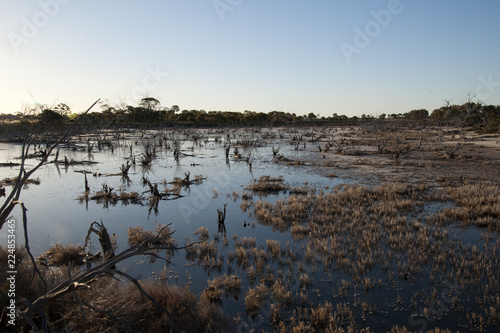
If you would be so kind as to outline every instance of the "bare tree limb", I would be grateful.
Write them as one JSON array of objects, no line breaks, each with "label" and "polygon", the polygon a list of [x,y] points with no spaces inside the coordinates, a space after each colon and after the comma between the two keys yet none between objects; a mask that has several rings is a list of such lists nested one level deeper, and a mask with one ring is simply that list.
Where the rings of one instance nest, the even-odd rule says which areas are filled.
[{"label": "bare tree limb", "polygon": [[16,184],[3,204],[0,209],[0,230],[15,206],[14,201],[18,201],[24,184],[34,172],[38,170],[43,165],[46,163],[53,150],[61,143],[65,141],[73,129],[94,106],[98,103],[100,99],[98,99],[83,113],[78,117],[76,121],[67,128],[59,139],[54,144],[49,144],[46,152],[38,164],[28,171],[25,168],[25,163],[28,156],[29,150],[33,142],[33,136],[29,133],[25,135],[23,142],[21,160],[21,165],[19,170],[19,174],[16,180]]}]

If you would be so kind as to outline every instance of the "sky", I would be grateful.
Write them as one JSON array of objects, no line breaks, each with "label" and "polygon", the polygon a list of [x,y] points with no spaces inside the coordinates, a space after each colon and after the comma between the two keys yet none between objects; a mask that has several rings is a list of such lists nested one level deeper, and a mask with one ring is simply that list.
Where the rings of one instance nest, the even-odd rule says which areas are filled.
[{"label": "sky", "polygon": [[353,116],[401,113],[423,108],[433,111],[452,98],[452,104],[464,104],[468,94],[476,95],[475,101],[496,105],[500,105],[500,1],[430,0],[375,0],[371,1],[325,0],[158,0],[141,1],[123,0],[46,0],[34,1],[0,0],[0,113],[18,113],[28,105],[65,103],[75,112],[83,112],[98,98],[111,105],[137,105],[142,97],[156,97],[163,106],[179,105],[180,109],[269,112],[276,110],[304,115],[312,112],[321,116],[342,115]]}]

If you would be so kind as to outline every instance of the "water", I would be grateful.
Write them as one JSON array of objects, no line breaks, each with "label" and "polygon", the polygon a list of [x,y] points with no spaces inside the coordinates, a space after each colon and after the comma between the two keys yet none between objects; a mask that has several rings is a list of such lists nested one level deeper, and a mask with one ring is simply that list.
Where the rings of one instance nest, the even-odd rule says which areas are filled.
[{"label": "water", "polygon": [[[263,226],[248,212],[243,212],[240,206],[245,187],[260,176],[283,177],[283,182],[293,187],[312,186],[318,189],[328,189],[340,184],[354,183],[350,178],[327,178],[325,169],[274,161],[272,149],[278,147],[283,155],[290,160],[311,160],[319,153],[308,150],[295,150],[294,146],[284,144],[277,139],[268,138],[263,146],[237,147],[243,157],[251,155],[251,166],[243,159],[233,158],[235,134],[232,138],[231,158],[226,162],[224,146],[219,139],[224,136],[214,133],[203,133],[204,140],[180,139],[181,150],[185,155],[178,162],[174,160],[172,150],[156,147],[157,156],[149,167],[140,166],[138,161],[147,142],[160,143],[152,131],[141,137],[135,134],[115,142],[113,148],[105,146],[99,151],[95,142],[91,155],[86,150],[87,144],[79,144],[77,149],[62,148],[59,153],[59,160],[90,161],[95,164],[58,165],[50,163],[41,167],[33,176],[42,180],[40,185],[30,184],[22,193],[21,198],[28,210],[28,227],[32,252],[36,257],[55,244],[83,244],[91,221],[102,221],[111,235],[115,235],[117,240],[117,253],[127,248],[127,229],[141,225],[146,230],[154,230],[158,223],[171,225],[177,243],[181,245],[199,239],[193,232],[202,226],[208,228],[210,241],[217,235],[217,210],[227,204],[226,228],[228,246],[223,245],[223,237],[217,242],[224,264],[220,269],[203,267],[199,261],[187,260],[183,250],[175,253],[168,264],[161,260],[151,263],[148,258],[139,257],[122,263],[119,268],[138,278],[158,278],[162,269],[174,272],[168,282],[190,286],[192,292],[199,294],[205,289],[207,280],[224,273],[240,275],[242,286],[238,300],[223,296],[222,308],[228,313],[241,319],[240,328],[251,327],[269,328],[269,300],[264,306],[261,317],[250,317],[245,314],[244,298],[247,288],[255,286],[247,281],[245,268],[237,266],[236,260],[229,264],[227,260],[234,249],[235,239],[255,237],[257,246],[266,249],[266,239],[279,240],[282,250],[288,246],[301,256],[298,261],[304,262],[303,255],[307,242],[293,240],[288,229],[284,232],[275,231],[269,226]],[[358,324],[378,330],[387,330],[397,324],[417,329],[424,324],[421,317],[411,317],[416,312],[407,305],[412,294],[419,289],[429,288],[428,282],[422,278],[413,283],[399,280],[396,288],[385,282],[386,273],[374,268],[367,276],[372,279],[384,278],[384,284],[368,290],[350,287],[345,297],[337,296],[341,279],[349,281],[353,278],[346,273],[322,269],[321,257],[302,267],[288,268],[276,261],[268,263],[276,274],[281,269],[289,289],[294,293],[300,292],[299,275],[306,272],[313,280],[313,287],[307,289],[308,298],[315,304],[327,302],[349,304]],[[200,183],[182,188],[180,198],[169,197],[159,202],[157,211],[151,210],[147,199],[141,200],[141,204],[124,203],[108,204],[78,199],[84,192],[84,172],[86,172],[91,195],[101,190],[103,182],[116,191],[137,192],[146,198],[148,189],[142,185],[142,178],[146,177],[153,183],[158,183],[160,192],[176,177],[183,178],[187,172],[192,180],[197,174],[207,178]],[[21,146],[13,144],[0,144],[0,162],[18,161]],[[425,319],[426,328],[437,324],[457,329],[457,312],[439,321]],[[479,244],[480,231],[450,233],[468,243]],[[262,196],[253,194],[253,201],[261,200],[271,202],[289,195],[284,192]],[[134,155],[137,163],[129,169],[128,180],[119,175],[121,165],[132,159]],[[18,242],[22,240],[21,210],[17,207],[12,214],[17,223]],[[16,176],[19,171],[15,167],[0,169],[1,179]],[[423,210],[426,214],[443,208],[450,203],[431,203]],[[363,313],[360,301],[376,305],[377,310],[374,314]],[[0,242],[6,243],[6,228],[0,231]],[[407,302],[403,306],[396,303],[398,294]],[[29,166],[36,165],[36,160],[30,159]],[[284,309],[290,318],[292,309]]]}]

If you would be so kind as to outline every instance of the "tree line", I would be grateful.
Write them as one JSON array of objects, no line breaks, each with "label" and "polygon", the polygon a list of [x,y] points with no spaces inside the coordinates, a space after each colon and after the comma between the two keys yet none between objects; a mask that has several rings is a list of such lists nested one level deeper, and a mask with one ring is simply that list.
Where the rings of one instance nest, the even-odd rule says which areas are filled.
[{"label": "tree line", "polygon": [[[330,116],[320,116],[311,112],[306,115],[299,115],[282,111],[261,112],[249,111],[240,112],[228,111],[183,110],[177,105],[163,107],[158,99],[151,97],[142,98],[137,106],[126,105],[119,107],[104,103],[100,104],[101,110],[87,114],[85,121],[88,127],[103,128],[130,127],[128,128],[191,126],[217,127],[224,126],[270,126],[293,125],[355,125],[375,121],[403,121],[425,125],[472,127],[478,129],[490,132],[500,132],[500,105],[495,106],[469,101],[461,105],[451,105],[449,101],[445,101],[445,105],[430,112],[425,109],[419,109],[397,114],[387,114],[383,113],[377,116],[366,115],[350,117],[334,113]],[[64,126],[73,121],[79,115],[72,112],[66,104],[61,103],[52,107],[40,106],[16,115],[0,115],[1,125],[29,123],[44,127]]]}]

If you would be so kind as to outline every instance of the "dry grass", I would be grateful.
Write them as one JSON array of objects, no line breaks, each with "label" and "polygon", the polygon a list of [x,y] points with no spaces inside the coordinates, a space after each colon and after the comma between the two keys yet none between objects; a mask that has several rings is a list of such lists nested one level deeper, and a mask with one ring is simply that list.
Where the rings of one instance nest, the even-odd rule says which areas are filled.
[{"label": "dry grass", "polygon": [[[8,185],[10,185],[14,186],[18,178],[17,177],[14,177],[10,178],[5,178],[1,180],[0,181],[0,187]],[[35,178],[33,178],[27,179],[24,183],[25,186],[30,184],[39,185],[41,184],[41,181],[39,177]]]},{"label": "dry grass", "polygon": [[231,295],[236,299],[237,299],[240,292],[241,284],[241,280],[237,275],[233,275],[229,276],[225,274],[223,275],[207,281],[207,286],[202,293],[201,297],[206,299],[212,302],[220,302],[225,290],[226,296]]},{"label": "dry grass", "polygon": [[127,230],[128,236],[128,241],[129,245],[135,245],[150,240],[160,237],[161,238],[154,243],[159,244],[168,245],[173,247],[177,245],[171,234],[172,233],[168,225],[157,224],[156,230],[145,230],[140,226],[136,227],[132,227]]},{"label": "dry grass", "polygon": [[500,188],[496,185],[485,183],[473,184],[469,184],[456,187],[448,187],[445,193],[448,199],[455,201],[456,207],[448,208],[435,216],[430,218],[429,221],[433,221],[441,224],[444,222],[449,223],[457,221],[461,223],[462,226],[466,227],[470,225],[474,225],[482,227],[486,227],[491,230],[500,231]]},{"label": "dry grass", "polygon": [[272,295],[273,297],[273,301],[274,301],[281,305],[286,306],[290,305],[292,302],[292,293],[281,281],[277,280],[275,280],[271,288]]},{"label": "dry grass", "polygon": [[285,191],[288,189],[288,185],[283,184],[283,180],[282,176],[275,178],[268,176],[260,176],[258,180],[253,182],[244,189],[252,192],[261,194],[266,193]]},{"label": "dry grass", "polygon": [[[464,185],[457,187],[431,187],[423,183],[411,183],[394,182],[372,187],[356,185],[338,185],[329,193],[310,193],[306,195],[292,195],[272,203],[261,201],[254,203],[253,214],[260,223],[281,231],[289,230],[294,238],[307,240],[303,261],[307,265],[321,265],[330,272],[347,273],[353,281],[343,281],[336,296],[347,297],[351,286],[370,290],[386,285],[398,287],[399,281],[414,281],[418,278],[430,282],[430,287],[413,297],[412,306],[426,308],[446,281],[452,277],[454,286],[449,289],[474,290],[477,304],[489,310],[481,314],[470,313],[468,327],[476,329],[500,322],[496,298],[487,296],[500,294],[500,285],[497,277],[500,272],[498,252],[500,241],[489,233],[497,231],[499,192],[496,186],[486,184]],[[458,222],[464,227],[471,225],[483,225],[488,228],[484,237],[486,241],[481,247],[463,242],[439,226],[442,219],[448,224]],[[354,322],[351,305],[338,303],[334,312],[340,323],[344,325]],[[278,259],[288,254],[288,250],[283,251],[275,240],[267,240],[268,255]],[[432,202],[451,202],[455,202],[457,207],[443,209],[438,213],[425,207]],[[305,272],[303,265],[299,263],[299,281],[302,288],[306,288],[315,282]],[[265,281],[270,270],[256,260],[252,266],[257,274],[262,274],[261,281]],[[447,310],[457,309],[468,300],[461,296],[446,305]],[[323,326],[319,321],[314,325],[308,316],[302,320],[304,327]],[[368,275],[374,270],[384,271],[384,277],[376,279]],[[360,302],[362,308],[367,314],[376,310],[373,306]],[[289,257],[283,262],[292,269],[297,261]],[[257,298],[255,289],[249,300]],[[399,306],[408,306],[406,302],[400,302]],[[246,271],[253,273],[253,268]]]},{"label": "dry grass", "polygon": [[218,243],[214,240],[210,242],[206,240],[196,243],[186,249],[186,259],[197,263],[202,266],[207,270],[210,271],[213,269],[220,269],[223,265],[223,258],[220,253],[218,249]]},{"label": "dry grass", "polygon": [[196,235],[199,235],[199,240],[202,242],[207,241],[209,238],[209,230],[205,227],[203,226],[198,229],[194,231],[195,236]]},{"label": "dry grass", "polygon": [[[160,332],[169,331],[173,328],[169,318],[151,302],[144,297],[135,286],[121,282],[111,278],[102,278],[92,284],[92,290],[80,290],[73,294],[69,294],[63,297],[63,302],[53,303],[46,313],[51,331],[56,332],[128,332],[132,331],[147,332]],[[177,331],[188,332],[230,332],[234,331],[227,316],[223,314],[220,308],[202,298],[198,299],[189,289],[168,285],[162,282],[141,282],[142,287],[155,299],[170,312],[175,321]],[[32,267],[25,250],[19,247],[16,251],[17,268],[16,283],[16,298],[20,300],[26,298],[32,301],[43,295],[43,285],[37,276],[31,285]],[[40,270],[50,289],[68,278],[66,269],[60,269],[55,268]],[[0,247],[0,278],[5,281],[7,269],[7,249]],[[237,278],[230,277],[228,284],[233,290],[237,284]],[[6,294],[6,285],[1,285],[0,290],[0,295]],[[82,310],[77,304],[82,303]]]},{"label": "dry grass", "polygon": [[265,284],[261,284],[253,288],[249,288],[249,289],[245,297],[245,304],[247,312],[253,315],[259,312],[262,307],[264,303],[268,298],[269,290]]},{"label": "dry grass", "polygon": [[[81,301],[96,308],[105,309],[112,317],[95,311],[85,310],[86,323],[81,320],[81,313],[76,305],[66,310],[71,310],[59,324],[63,327],[71,323],[71,332],[106,332],[129,331],[152,332],[168,332],[174,328],[168,317],[141,294],[131,285],[123,285],[110,279],[101,281],[93,286],[95,293],[78,292]],[[171,286],[161,282],[144,282],[142,287],[155,299],[168,310],[174,319],[175,331],[188,332],[226,332],[231,331],[228,319],[217,306],[202,298],[198,299],[187,287]]]},{"label": "dry grass", "polygon": [[[17,299],[22,299],[24,298],[33,301],[44,294],[44,285],[37,274],[34,278],[33,283],[30,282],[33,275],[33,267],[28,255],[24,247],[15,248],[16,262],[16,268],[17,272],[16,277],[16,295]],[[65,276],[68,268],[61,268],[53,267],[49,269],[45,269],[42,267],[41,271],[42,275],[48,286],[50,288],[60,283]],[[8,276],[7,271],[12,270],[7,267],[9,253],[7,248],[0,246],[0,280],[5,282]],[[0,284],[0,300],[7,301],[8,283]],[[2,306],[7,305],[2,303]]]},{"label": "dry grass", "polygon": [[68,264],[75,265],[79,265],[83,264],[83,260],[86,256],[83,247],[79,246],[71,245],[62,246],[61,244],[55,244],[53,247],[49,248],[46,252],[39,256],[38,260],[42,263],[46,265],[63,265]]}]

